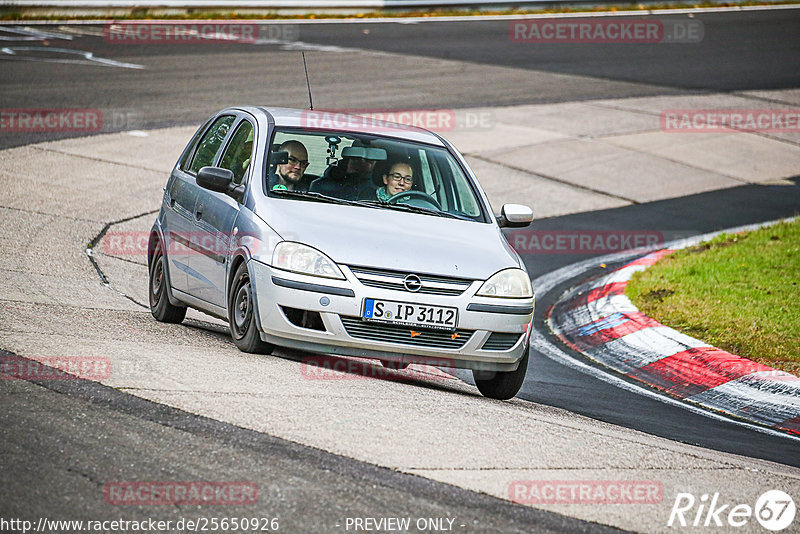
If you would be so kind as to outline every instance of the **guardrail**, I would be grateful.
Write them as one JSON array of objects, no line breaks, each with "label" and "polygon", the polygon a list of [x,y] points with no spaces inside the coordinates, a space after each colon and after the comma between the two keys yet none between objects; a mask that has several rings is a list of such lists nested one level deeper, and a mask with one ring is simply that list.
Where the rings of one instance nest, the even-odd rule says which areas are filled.
[{"label": "guardrail", "polygon": [[230,9],[247,8],[270,9],[372,9],[453,7],[451,8],[484,7],[518,7],[528,4],[550,4],[575,0],[482,0],[478,2],[471,0],[293,0],[236,0],[229,2],[222,0],[0,0],[0,6],[5,7],[104,8],[205,8]]}]

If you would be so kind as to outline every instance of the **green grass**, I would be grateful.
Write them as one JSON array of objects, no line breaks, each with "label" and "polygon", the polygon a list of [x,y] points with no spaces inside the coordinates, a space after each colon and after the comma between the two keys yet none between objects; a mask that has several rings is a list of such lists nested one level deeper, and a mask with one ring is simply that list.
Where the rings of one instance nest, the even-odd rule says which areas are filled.
[{"label": "green grass", "polygon": [[[338,13],[330,11],[302,14],[277,13],[253,8],[241,8],[237,11],[219,11],[187,8],[185,12],[177,13],[158,8],[151,9],[139,7],[128,10],[115,9],[99,10],[94,14],[70,15],[68,8],[62,8],[64,12],[60,14],[58,8],[49,8],[56,13],[48,13],[48,9],[40,8],[21,9],[17,6],[4,8],[0,7],[0,21],[25,21],[40,20],[44,21],[93,20],[240,20],[332,19],[347,18],[412,17],[470,16],[479,15],[529,15],[551,13],[574,13],[639,10],[645,11],[664,9],[796,4],[799,0],[736,0],[728,2],[719,2],[711,0],[701,0],[694,2],[677,1],[630,3],[623,3],[600,5],[555,6],[542,9],[523,9],[519,8],[478,10],[472,9],[449,9],[435,8],[419,10],[400,9],[358,13]],[[81,9],[85,12],[92,9]]]},{"label": "green grass", "polygon": [[706,243],[679,251],[664,258],[644,272],[636,273],[627,288],[626,294],[640,310],[666,325],[731,353],[798,375],[800,370],[800,219],[793,222],[785,222],[744,234],[724,234]]}]

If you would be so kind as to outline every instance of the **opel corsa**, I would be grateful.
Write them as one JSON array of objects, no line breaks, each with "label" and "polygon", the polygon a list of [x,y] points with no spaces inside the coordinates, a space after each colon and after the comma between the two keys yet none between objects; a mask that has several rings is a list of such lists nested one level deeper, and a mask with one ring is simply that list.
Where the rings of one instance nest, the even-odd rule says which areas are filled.
[{"label": "opel corsa", "polygon": [[278,108],[240,107],[222,110],[200,127],[179,158],[167,182],[163,202],[149,238],[149,300],[153,317],[162,322],[181,323],[188,306],[228,321],[235,345],[244,352],[268,353],[276,346],[330,354],[378,359],[389,368],[402,369],[412,362],[471,369],[478,389],[489,398],[510,399],[520,390],[527,367],[534,296],[524,264],[502,235],[501,228],[529,226],[533,216],[529,207],[505,204],[497,217],[463,156],[446,140],[427,130],[348,115]]}]

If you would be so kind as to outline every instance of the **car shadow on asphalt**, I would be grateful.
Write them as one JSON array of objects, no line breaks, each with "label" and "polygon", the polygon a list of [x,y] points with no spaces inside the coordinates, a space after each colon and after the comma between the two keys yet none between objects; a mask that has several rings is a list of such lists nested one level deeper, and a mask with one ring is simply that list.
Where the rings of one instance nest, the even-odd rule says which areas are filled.
[{"label": "car shadow on asphalt", "polygon": [[[264,357],[274,357],[300,364],[300,375],[309,380],[334,381],[346,381],[363,379],[390,382],[400,382],[431,390],[446,391],[473,396],[481,396],[477,390],[473,392],[462,387],[467,383],[454,374],[455,369],[449,368],[444,361],[443,370],[436,366],[425,363],[413,363],[405,369],[394,369],[383,365],[378,360],[308,352],[289,348],[277,347],[275,352]],[[227,342],[234,348],[228,327],[202,320],[188,318],[183,321],[182,326],[214,335]]]},{"label": "car shadow on asphalt", "polygon": [[313,353],[280,347],[272,356],[299,363],[301,375],[306,379],[327,381],[372,380],[388,382],[400,382],[427,389],[479,396],[478,392],[465,391],[462,387],[464,383],[456,377],[432,365],[424,363],[413,363],[405,369],[395,369],[383,365],[378,360],[318,353]]}]

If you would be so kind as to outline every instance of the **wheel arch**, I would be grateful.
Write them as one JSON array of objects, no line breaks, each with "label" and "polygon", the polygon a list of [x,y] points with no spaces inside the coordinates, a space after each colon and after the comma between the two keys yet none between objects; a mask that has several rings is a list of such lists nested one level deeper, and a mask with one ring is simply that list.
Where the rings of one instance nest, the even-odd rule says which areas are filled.
[{"label": "wheel arch", "polygon": [[164,242],[159,231],[154,227],[151,231],[148,240],[147,258],[148,270],[152,268],[152,261],[153,257],[156,247],[161,245],[159,244]]},{"label": "wheel arch", "polygon": [[234,282],[234,276],[237,271],[239,267],[242,263],[246,263],[249,259],[245,253],[238,251],[233,255],[230,263],[230,267],[228,273],[228,277],[226,285],[226,307],[230,297],[230,293],[232,286]]},{"label": "wheel arch", "polygon": [[148,266],[148,276],[152,268],[152,262],[156,248],[160,248],[165,262],[163,271],[167,282],[165,287],[166,293],[169,303],[175,306],[186,306],[186,304],[178,299],[173,295],[167,252],[163,245],[165,241],[161,227],[156,223],[151,230],[148,240],[147,258]]},{"label": "wheel arch", "polygon": [[225,306],[229,322],[231,321],[231,317],[230,304],[232,296],[233,286],[236,281],[235,276],[239,268],[243,265],[247,271],[250,280],[251,288],[251,294],[255,326],[258,332],[260,338],[263,333],[260,317],[259,304],[259,297],[257,287],[249,265],[248,264],[252,258],[247,249],[243,249],[235,251],[231,259],[227,283]]}]

